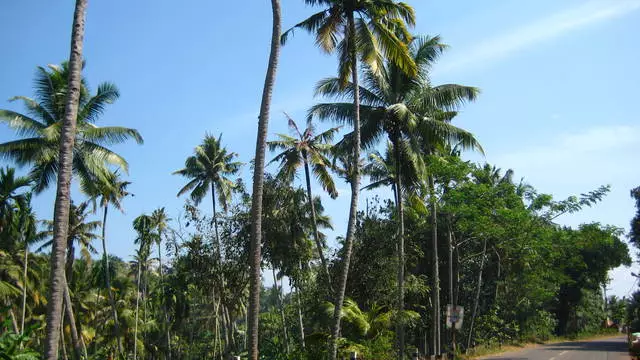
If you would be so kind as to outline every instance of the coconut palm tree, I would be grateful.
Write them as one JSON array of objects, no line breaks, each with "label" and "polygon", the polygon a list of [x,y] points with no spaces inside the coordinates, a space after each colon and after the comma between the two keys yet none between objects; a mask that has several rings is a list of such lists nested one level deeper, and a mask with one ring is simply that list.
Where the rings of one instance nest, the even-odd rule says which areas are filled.
[{"label": "coconut palm tree", "polygon": [[295,133],[295,137],[277,133],[278,140],[268,141],[269,151],[282,150],[271,162],[280,162],[279,176],[290,183],[299,167],[304,166],[308,202],[311,208],[311,212],[314,238],[318,254],[322,264],[331,292],[333,292],[328,265],[323,252],[324,247],[319,237],[314,203],[312,194],[309,164],[311,164],[313,173],[319,181],[324,190],[334,199],[338,195],[335,184],[329,172],[331,163],[327,157],[331,151],[331,142],[335,134],[339,131],[339,126],[329,129],[317,135],[314,135],[314,125],[308,120],[306,129],[301,133],[294,120],[285,113],[288,120],[289,128]]},{"label": "coconut palm tree", "polygon": [[90,94],[85,79],[80,81],[77,110],[74,118],[76,125],[72,134],[65,134],[62,130],[65,113],[64,98],[69,94],[67,82],[71,79],[72,69],[69,62],[61,65],[50,65],[46,68],[38,66],[35,81],[35,98],[16,96],[10,100],[21,100],[28,111],[24,114],[8,110],[0,110],[0,120],[14,130],[20,139],[0,144],[0,157],[15,161],[18,166],[32,166],[29,175],[33,179],[35,192],[40,193],[48,187],[58,172],[58,163],[59,159],[58,148],[62,137],[68,135],[74,138],[73,148],[72,172],[84,181],[106,180],[108,176],[107,166],[115,166],[127,171],[129,166],[125,159],[107,148],[107,146],[122,143],[130,139],[142,144],[142,138],[136,129],[114,126],[99,127],[95,123],[104,112],[105,107],[118,99],[119,92],[116,86],[110,83],[103,83],[98,86],[95,96]]},{"label": "coconut palm tree", "polygon": [[106,178],[102,180],[97,179],[88,183],[85,178],[81,183],[83,191],[90,197],[95,209],[99,206],[103,208],[102,233],[101,239],[102,241],[105,281],[109,300],[111,307],[114,324],[114,335],[117,340],[118,350],[118,354],[122,355],[123,351],[119,328],[119,324],[114,294],[111,285],[111,278],[109,268],[109,257],[106,244],[106,224],[109,205],[122,212],[124,212],[122,205],[122,199],[127,196],[134,196],[126,190],[131,183],[120,179],[120,174],[116,171],[106,173]]},{"label": "coconut palm tree", "polygon": [[202,144],[198,146],[194,149],[194,155],[187,158],[183,169],[178,170],[173,173],[190,179],[188,183],[178,192],[177,197],[190,192],[190,197],[197,206],[207,194],[210,188],[211,192],[213,209],[213,220],[216,239],[218,248],[220,244],[218,228],[216,205],[216,190],[217,192],[217,200],[225,212],[227,210],[228,202],[231,196],[231,192],[234,187],[234,182],[228,177],[238,173],[242,163],[234,160],[238,155],[233,152],[229,152],[221,143],[221,134],[217,139],[209,134],[206,134]]},{"label": "coconut palm tree", "polygon": [[[354,131],[352,150],[354,160],[359,163],[360,155],[360,103],[361,97],[358,76],[358,60],[375,69],[381,69],[384,57],[388,58],[410,75],[416,74],[416,66],[409,55],[408,49],[403,40],[410,38],[406,26],[415,24],[414,10],[408,5],[388,0],[305,0],[306,4],[327,6],[326,8],[299,23],[283,34],[282,39],[283,44],[295,29],[303,29],[316,35],[316,42],[326,53],[332,53],[337,50],[339,54],[338,76],[340,80],[341,88],[346,88],[350,76],[353,84],[353,115],[350,119],[353,125]],[[329,346],[330,359],[335,360],[337,353],[337,339],[340,327],[341,308],[344,301],[344,291],[355,230],[359,185],[359,166],[356,166],[351,183],[352,193],[344,256],[343,269],[335,302],[335,321]]]},{"label": "coconut palm tree", "polygon": [[[393,176],[398,224],[398,298],[399,312],[404,310],[404,221],[403,188],[417,180],[417,177],[406,179],[408,184],[403,184],[403,168],[419,165],[419,158],[415,155],[420,145],[426,142],[430,144],[454,141],[467,148],[481,149],[472,134],[447,122],[454,114],[457,107],[476,98],[479,89],[455,84],[432,86],[429,76],[429,72],[434,62],[446,47],[437,36],[412,38],[409,45],[409,51],[411,58],[417,67],[416,74],[408,74],[394,62],[389,60],[381,66],[364,65],[364,87],[349,82],[343,89],[341,79],[337,77],[324,79],[317,84],[316,93],[325,96],[339,99],[350,96],[358,86],[362,98],[361,111],[363,115],[361,140],[364,148],[372,148],[384,134],[389,138],[393,154],[394,172]],[[348,103],[322,103],[314,106],[309,111],[310,115],[339,122],[349,122],[354,113]],[[399,321],[398,330],[400,353],[404,353],[404,326]],[[343,142],[349,144],[356,134],[348,134]],[[415,174],[416,170],[409,170],[408,173]]]},{"label": "coconut palm tree", "polygon": [[259,356],[258,341],[258,331],[260,304],[261,280],[261,255],[262,217],[262,199],[264,180],[265,157],[272,92],[275,85],[276,73],[280,50],[281,24],[280,0],[271,0],[272,14],[273,19],[270,52],[263,90],[259,115],[254,164],[252,199],[251,210],[251,234],[249,259],[250,267],[250,286],[249,305],[247,317],[248,347],[249,360],[258,360]]}]

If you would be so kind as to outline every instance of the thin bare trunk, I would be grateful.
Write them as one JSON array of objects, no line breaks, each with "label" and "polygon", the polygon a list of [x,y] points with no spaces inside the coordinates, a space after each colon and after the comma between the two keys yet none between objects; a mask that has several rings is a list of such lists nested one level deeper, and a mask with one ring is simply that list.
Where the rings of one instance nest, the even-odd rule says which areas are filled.
[{"label": "thin bare trunk", "polygon": [[437,202],[435,192],[435,186],[433,176],[429,175],[428,179],[430,191],[431,213],[432,241],[432,314],[432,341],[433,351],[436,356],[440,355],[440,295],[439,290],[440,286],[439,271],[438,243],[437,220]]},{"label": "thin bare trunk", "polygon": [[297,303],[298,318],[300,335],[301,346],[303,350],[306,348],[305,339],[304,324],[302,312],[302,307],[300,298],[301,296],[300,289],[298,288],[295,294],[296,299]]},{"label": "thin bare trunk", "polygon": [[22,310],[21,319],[20,334],[23,335],[24,333],[25,322],[26,312],[27,287],[28,281],[27,277],[28,265],[28,254],[29,250],[28,245],[25,241],[24,259],[23,270],[23,278],[22,301]]},{"label": "thin bare trunk", "polygon": [[399,129],[395,129],[393,144],[395,160],[396,194],[396,204],[398,220],[398,308],[397,332],[398,350],[398,359],[403,360],[405,355],[405,330],[403,321],[404,305],[405,260],[404,227],[404,215],[402,189],[402,177],[400,163],[401,161],[399,143],[400,139]]},{"label": "thin bare trunk", "polygon": [[354,85],[354,109],[353,130],[354,138],[352,164],[353,171],[350,175],[351,195],[347,232],[346,237],[342,270],[338,284],[334,307],[334,321],[332,331],[332,335],[329,340],[329,356],[330,360],[336,360],[337,356],[337,341],[340,334],[342,309],[343,306],[350,261],[355,234],[360,178],[360,109],[359,88],[356,49],[353,39],[355,38],[355,21],[351,13],[348,20],[349,24],[348,44],[352,66],[352,82]]},{"label": "thin bare trunk", "polygon": [[478,306],[481,292],[482,282],[482,275],[486,257],[486,240],[485,238],[483,248],[483,254],[479,271],[478,276],[478,281],[476,294],[473,311],[472,315],[469,329],[469,333],[467,343],[467,352],[470,348],[473,334],[473,330],[475,319],[477,315]]},{"label": "thin bare trunk", "polygon": [[304,322],[303,320],[302,307],[301,298],[302,292],[302,288],[304,285],[304,276],[302,272],[303,270],[302,264],[300,260],[298,260],[298,266],[301,276],[301,280],[300,278],[299,284],[296,289],[296,297],[298,310],[299,330],[300,328],[301,346],[304,350],[306,346],[305,341]]},{"label": "thin bare trunk", "polygon": [[276,293],[277,300],[282,322],[282,328],[286,354],[289,354],[290,351],[287,331],[283,300],[281,296],[281,289],[278,285],[278,282],[275,269],[275,266],[272,265],[272,273],[274,284],[274,290]]},{"label": "thin bare trunk", "polygon": [[140,259],[138,259],[137,283],[136,302],[135,316],[134,333],[134,350],[133,359],[136,360],[137,358],[137,340],[139,316],[140,289],[141,267]]},{"label": "thin bare trunk", "polygon": [[261,262],[262,206],[266,141],[268,131],[269,113],[273,88],[275,84],[276,74],[280,48],[281,24],[280,0],[271,0],[273,21],[270,53],[262,97],[258,125],[254,163],[253,185],[251,215],[250,286],[248,324],[249,344],[248,348],[249,360],[258,360],[259,356],[258,341],[258,328],[260,305],[261,277]]},{"label": "thin bare trunk", "polygon": [[332,286],[331,278],[327,261],[325,257],[324,258],[323,246],[320,239],[318,231],[317,220],[315,206],[313,199],[310,178],[310,173],[308,163],[308,157],[305,151],[303,155],[304,159],[304,166],[306,183],[306,187],[308,200],[311,210],[313,231],[314,239],[319,257],[320,259],[330,292],[333,294],[334,290]]},{"label": "thin bare trunk", "polygon": [[110,304],[112,315],[114,322],[114,336],[116,337],[117,343],[118,355],[122,357],[123,351],[121,337],[120,338],[119,323],[115,299],[111,286],[110,272],[109,257],[107,249],[106,240],[106,225],[108,210],[108,205],[105,205],[104,207],[102,227],[102,237],[103,257],[105,277],[106,284],[108,296]]},{"label": "thin bare trunk", "polygon": [[217,218],[216,204],[215,193],[215,187],[213,181],[211,182],[212,200],[213,216],[212,220],[214,225],[214,229],[216,240],[217,251],[217,255],[220,257],[221,246],[218,227]]},{"label": "thin bare trunk", "polygon": [[54,234],[52,243],[50,279],[50,293],[48,298],[45,355],[46,360],[56,360],[58,356],[61,316],[65,284],[65,253],[68,230],[74,141],[75,141],[77,116],[80,98],[83,59],[82,58],[85,18],[86,7],[88,0],[76,0],[72,32],[69,65],[68,91],[65,103],[65,113],[60,136],[60,143],[58,165],[57,189],[54,210]]},{"label": "thin bare trunk", "polygon": [[[62,349],[63,359],[66,360],[68,359],[66,348],[64,329],[64,316],[61,314],[60,339]],[[66,310],[64,305],[63,303],[62,314]]]},{"label": "thin bare trunk", "polygon": [[70,331],[73,345],[76,356],[79,359],[87,359],[87,354],[86,347],[82,338],[78,331],[73,310],[73,306],[68,285],[65,281],[64,296],[64,300],[66,317],[70,327]]},{"label": "thin bare trunk", "polygon": [[162,260],[161,247],[161,241],[157,243],[158,247],[159,270],[161,285],[162,306],[162,310],[164,314],[165,326],[165,332],[167,343],[167,351],[168,349],[167,358],[169,360],[171,360],[171,346],[170,329],[170,325],[166,303],[165,291],[164,282],[164,277]]},{"label": "thin bare trunk", "polygon": [[[454,294],[454,287],[453,264],[453,250],[454,246],[453,241],[452,230],[451,217],[449,217],[449,222],[447,230],[448,232],[448,248],[449,284],[449,300],[451,305],[455,310],[456,304]],[[453,323],[451,329],[451,348],[453,353],[457,352],[456,351],[456,334],[455,323]]]},{"label": "thin bare trunk", "polygon": [[226,351],[228,357],[235,348],[235,343],[234,324],[231,319],[228,308],[227,306],[223,306],[223,316],[225,317],[227,326],[226,328],[228,335],[229,336],[227,336],[229,340],[226,346]]},{"label": "thin bare trunk", "polygon": [[14,333],[17,334],[20,332],[15,314],[12,308],[10,306],[9,310],[9,314],[11,319],[11,321],[13,328]]}]

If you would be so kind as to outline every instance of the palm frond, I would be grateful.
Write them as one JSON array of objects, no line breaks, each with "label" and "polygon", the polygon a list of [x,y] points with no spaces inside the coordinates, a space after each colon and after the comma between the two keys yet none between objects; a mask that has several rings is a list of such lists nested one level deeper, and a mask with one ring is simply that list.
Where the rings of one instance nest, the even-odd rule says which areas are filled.
[{"label": "palm frond", "polygon": [[115,84],[106,82],[99,84],[96,95],[90,98],[79,111],[78,118],[84,122],[93,123],[104,113],[105,105],[114,103],[119,97],[119,91]]},{"label": "palm frond", "polygon": [[137,130],[129,128],[116,126],[98,127],[92,124],[87,124],[80,129],[81,138],[102,145],[111,145],[120,144],[130,139],[134,139],[139,144],[143,144],[144,142],[140,134]]},{"label": "palm frond", "polygon": [[4,123],[11,128],[16,131],[17,135],[22,137],[25,136],[38,136],[45,127],[42,123],[25,115],[13,111],[7,110],[0,110],[0,122]]}]

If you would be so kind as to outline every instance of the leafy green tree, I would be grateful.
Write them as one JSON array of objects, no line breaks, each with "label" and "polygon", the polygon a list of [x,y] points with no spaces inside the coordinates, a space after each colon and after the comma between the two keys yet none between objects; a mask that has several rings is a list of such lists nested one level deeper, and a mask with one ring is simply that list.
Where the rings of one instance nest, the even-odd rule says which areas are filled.
[{"label": "leafy green tree", "polygon": [[[384,0],[365,1],[337,0],[317,1],[305,0],[306,4],[326,6],[326,8],[294,26],[282,35],[282,43],[286,42],[287,38],[296,29],[302,29],[315,34],[316,44],[324,51],[328,53],[338,52],[339,57],[338,76],[341,88],[346,88],[351,76],[353,103],[353,116],[347,120],[353,124],[353,147],[350,151],[356,163],[350,184],[352,192],[347,230],[344,269],[339,280],[335,303],[335,324],[329,346],[330,359],[335,360],[337,352],[337,339],[339,334],[341,307],[344,300],[344,293],[355,226],[360,178],[359,163],[361,142],[360,103],[361,97],[358,76],[358,60],[379,71],[383,66],[382,62],[385,57],[395,63],[403,71],[411,75],[416,74],[416,65],[411,58],[407,46],[403,40],[411,38],[405,26],[415,24],[414,10],[407,4]],[[404,350],[401,346],[399,358],[404,359]]]},{"label": "leafy green tree", "polygon": [[315,205],[313,200],[309,165],[311,165],[314,174],[323,188],[334,199],[338,194],[334,181],[329,172],[331,163],[328,157],[331,152],[331,141],[340,128],[332,128],[314,136],[314,127],[311,122],[307,122],[307,127],[301,133],[294,120],[285,114],[288,119],[289,128],[296,133],[296,137],[278,134],[278,139],[268,142],[270,151],[283,150],[270,162],[280,162],[279,176],[291,182],[298,168],[304,166],[307,195],[307,199],[311,209],[311,213],[314,239],[317,251],[330,288],[332,287],[328,264],[324,256],[324,246],[319,237],[316,216]]}]

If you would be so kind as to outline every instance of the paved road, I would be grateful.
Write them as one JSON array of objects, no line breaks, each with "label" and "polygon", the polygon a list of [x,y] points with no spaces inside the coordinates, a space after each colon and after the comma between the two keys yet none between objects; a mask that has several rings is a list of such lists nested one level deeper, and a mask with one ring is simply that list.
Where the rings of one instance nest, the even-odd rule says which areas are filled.
[{"label": "paved road", "polygon": [[626,337],[622,336],[621,337],[609,338],[590,341],[569,342],[550,344],[536,347],[516,352],[507,353],[483,358],[483,360],[585,360],[630,360],[627,350]]}]

